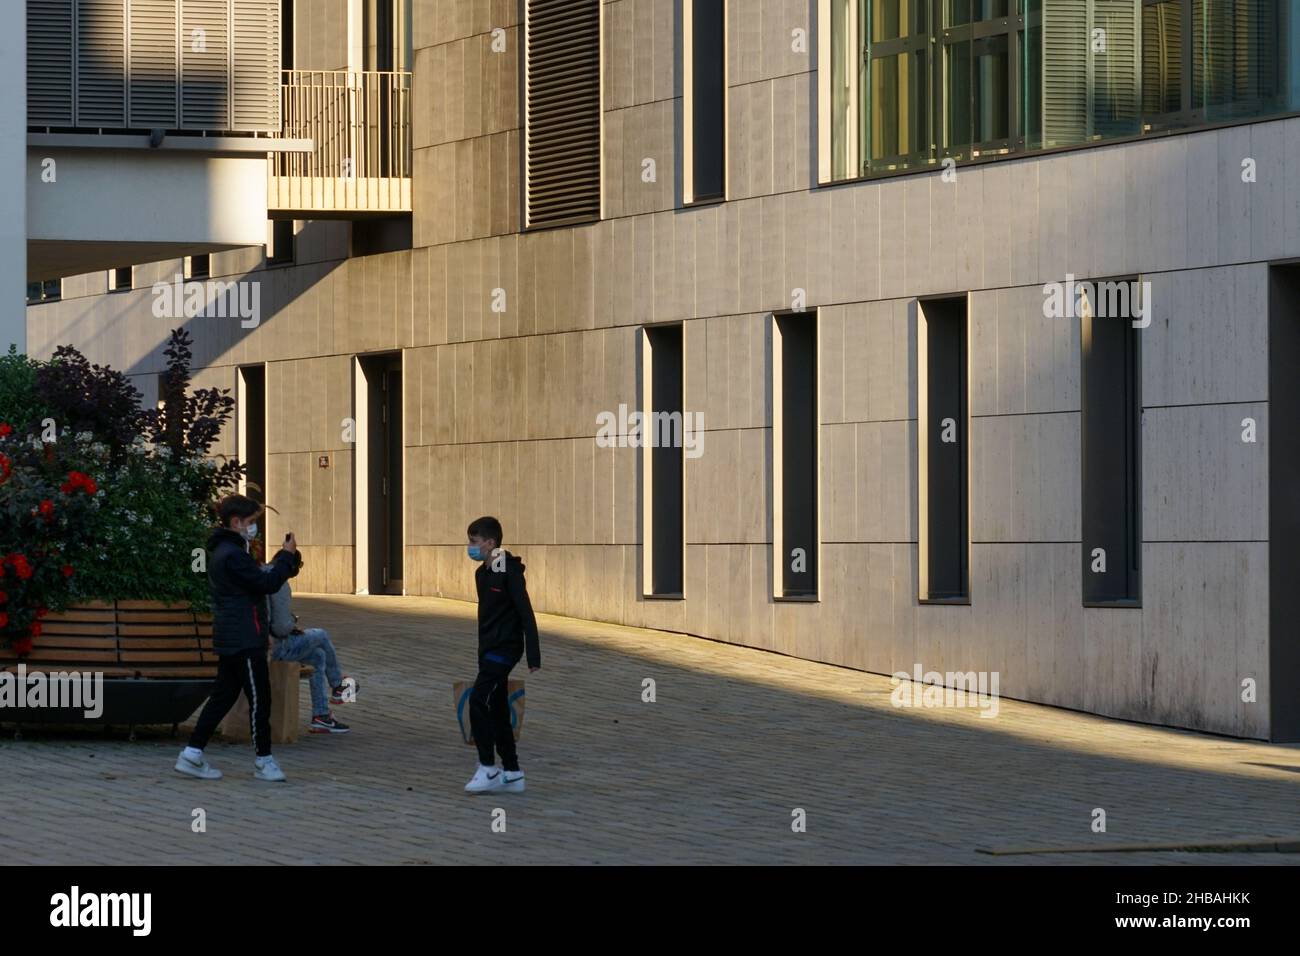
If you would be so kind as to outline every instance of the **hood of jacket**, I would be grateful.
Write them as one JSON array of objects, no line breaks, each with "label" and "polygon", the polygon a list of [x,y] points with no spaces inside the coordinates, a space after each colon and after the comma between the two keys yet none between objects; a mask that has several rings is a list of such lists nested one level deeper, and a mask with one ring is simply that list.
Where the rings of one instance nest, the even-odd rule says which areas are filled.
[{"label": "hood of jacket", "polygon": [[213,551],[223,542],[230,542],[243,548],[247,548],[247,541],[241,534],[225,527],[218,527],[213,530],[206,543],[206,550]]}]

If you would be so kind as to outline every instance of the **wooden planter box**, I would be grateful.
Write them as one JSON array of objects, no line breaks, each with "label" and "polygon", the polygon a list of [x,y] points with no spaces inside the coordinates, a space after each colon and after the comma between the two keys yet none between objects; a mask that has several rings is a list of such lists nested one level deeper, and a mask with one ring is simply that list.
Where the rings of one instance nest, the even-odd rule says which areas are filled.
[{"label": "wooden planter box", "polygon": [[103,713],[92,720],[81,711],[50,708],[0,709],[0,722],[21,723],[177,724],[187,718],[206,697],[216,674],[217,657],[212,648],[212,617],[194,612],[188,604],[168,604],[150,601],[93,602],[48,615],[30,654],[20,658],[11,648],[0,648],[0,671],[16,671],[21,662],[29,673],[75,672],[104,676]]}]

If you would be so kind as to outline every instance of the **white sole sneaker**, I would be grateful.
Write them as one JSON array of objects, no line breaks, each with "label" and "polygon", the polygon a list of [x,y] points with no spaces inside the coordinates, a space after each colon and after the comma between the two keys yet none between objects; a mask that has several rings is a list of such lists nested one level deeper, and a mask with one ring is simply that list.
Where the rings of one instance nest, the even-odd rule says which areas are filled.
[{"label": "white sole sneaker", "polygon": [[200,779],[216,780],[222,778],[222,772],[213,768],[205,762],[196,764],[182,756],[177,761],[174,768],[177,772]]},{"label": "white sole sneaker", "polygon": [[513,780],[505,779],[500,789],[505,792],[518,793],[525,792],[525,778],[522,774]]},{"label": "white sole sneaker", "polygon": [[487,793],[499,791],[503,788],[503,776],[500,772],[492,777],[482,781],[477,777],[471,780],[465,787],[465,792],[473,794]]},{"label": "white sole sneaker", "polygon": [[283,782],[287,779],[283,771],[277,769],[273,771],[267,771],[261,768],[257,768],[254,772],[254,778],[258,780],[269,782]]}]

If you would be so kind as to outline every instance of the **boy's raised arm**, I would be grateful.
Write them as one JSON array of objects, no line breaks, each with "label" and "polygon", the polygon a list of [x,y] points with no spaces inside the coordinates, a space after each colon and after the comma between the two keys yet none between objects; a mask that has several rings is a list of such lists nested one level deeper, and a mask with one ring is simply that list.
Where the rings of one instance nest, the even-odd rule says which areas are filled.
[{"label": "boy's raised arm", "polygon": [[261,567],[253,557],[245,552],[236,552],[230,559],[227,565],[227,570],[240,586],[250,592],[260,594],[275,594],[289,578],[294,576],[296,569],[296,561],[291,553],[282,549],[275,556],[271,565],[265,568]]}]

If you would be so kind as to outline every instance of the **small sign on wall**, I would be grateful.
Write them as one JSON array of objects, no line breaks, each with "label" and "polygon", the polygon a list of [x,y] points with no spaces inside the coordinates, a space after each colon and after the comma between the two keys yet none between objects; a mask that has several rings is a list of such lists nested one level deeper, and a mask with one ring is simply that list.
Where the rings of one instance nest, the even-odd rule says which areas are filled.
[{"label": "small sign on wall", "polygon": [[321,469],[326,469],[330,467],[330,459],[328,455],[322,455],[318,457],[318,467]]}]

